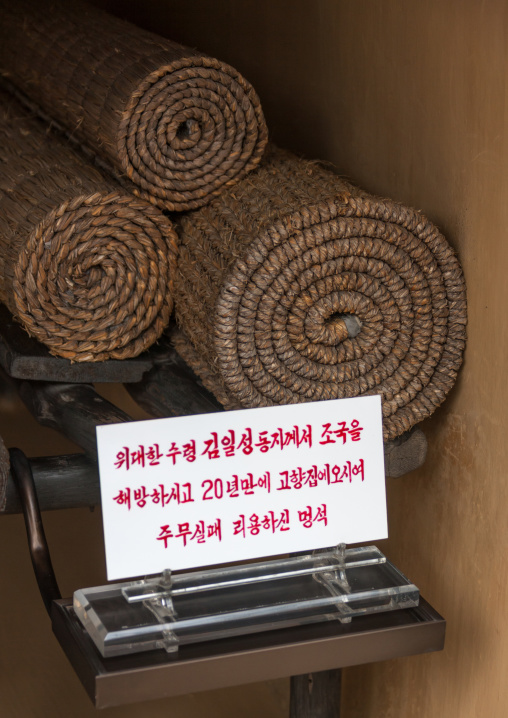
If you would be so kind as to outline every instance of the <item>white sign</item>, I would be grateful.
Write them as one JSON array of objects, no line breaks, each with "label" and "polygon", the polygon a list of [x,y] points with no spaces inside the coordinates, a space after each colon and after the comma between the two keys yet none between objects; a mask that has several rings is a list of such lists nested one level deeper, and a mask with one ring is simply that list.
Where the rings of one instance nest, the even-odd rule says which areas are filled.
[{"label": "white sign", "polygon": [[97,436],[108,580],[228,562],[332,546],[387,538],[387,524],[380,396],[365,397],[97,426]]}]

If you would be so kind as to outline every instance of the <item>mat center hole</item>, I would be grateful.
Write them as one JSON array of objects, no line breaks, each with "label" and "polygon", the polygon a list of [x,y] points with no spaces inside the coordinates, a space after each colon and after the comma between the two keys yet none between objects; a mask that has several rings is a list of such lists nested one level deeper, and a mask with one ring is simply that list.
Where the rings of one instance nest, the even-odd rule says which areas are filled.
[{"label": "mat center hole", "polygon": [[177,128],[176,133],[176,137],[181,140],[189,139],[191,132],[191,120],[187,120],[180,123]]},{"label": "mat center hole", "polygon": [[344,324],[347,330],[349,338],[354,338],[360,333],[362,326],[360,319],[355,314],[341,313],[337,312],[332,314],[325,320],[325,324],[329,327],[333,327],[335,325]]}]

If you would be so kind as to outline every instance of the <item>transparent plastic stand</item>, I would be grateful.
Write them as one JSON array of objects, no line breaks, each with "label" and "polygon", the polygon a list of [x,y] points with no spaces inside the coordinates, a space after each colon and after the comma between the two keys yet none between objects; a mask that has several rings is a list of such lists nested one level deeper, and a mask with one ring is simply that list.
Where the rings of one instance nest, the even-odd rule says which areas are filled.
[{"label": "transparent plastic stand", "polygon": [[108,657],[156,649],[175,651],[184,644],[325,621],[349,622],[355,616],[418,606],[419,591],[375,546],[346,549],[342,543],[337,548],[317,551],[288,558],[176,574],[166,571],[158,576],[135,581],[79,590],[74,593],[74,610],[102,655]]}]

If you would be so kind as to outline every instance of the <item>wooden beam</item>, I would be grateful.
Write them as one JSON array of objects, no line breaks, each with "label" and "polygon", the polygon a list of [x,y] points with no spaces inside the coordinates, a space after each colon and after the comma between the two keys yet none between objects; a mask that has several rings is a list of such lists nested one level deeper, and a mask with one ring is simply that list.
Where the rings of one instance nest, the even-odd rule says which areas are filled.
[{"label": "wooden beam", "polygon": [[[60,509],[90,507],[100,504],[100,490],[97,464],[84,454],[31,458],[30,460],[39,506],[42,511]],[[17,491],[11,476],[8,474],[6,483],[0,483],[0,506],[4,506],[2,513],[8,514],[15,513],[21,513],[22,509]]]},{"label": "wooden beam", "polygon": [[290,718],[340,718],[341,680],[341,669],[333,669],[324,671],[292,676],[290,686]]},{"label": "wooden beam", "polygon": [[7,308],[0,304],[0,365],[11,378],[41,381],[68,382],[84,383],[89,382],[137,382],[153,365],[152,353],[148,351],[137,357],[124,360],[109,360],[101,362],[74,362],[60,357],[52,356],[44,345],[28,335],[21,325],[15,322]]},{"label": "wooden beam", "polygon": [[83,448],[88,455],[95,459],[97,453],[96,446],[96,426],[102,424],[120,423],[133,420],[130,416],[102,397],[97,393],[92,385],[84,384],[65,384],[45,382],[37,382],[21,381],[18,385],[19,394],[26,406],[37,420],[42,424],[58,430],[71,440]]}]

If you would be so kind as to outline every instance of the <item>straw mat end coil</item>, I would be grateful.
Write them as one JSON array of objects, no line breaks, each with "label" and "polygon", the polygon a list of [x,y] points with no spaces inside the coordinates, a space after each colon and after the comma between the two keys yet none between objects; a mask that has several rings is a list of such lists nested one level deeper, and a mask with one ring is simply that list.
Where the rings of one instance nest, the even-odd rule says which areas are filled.
[{"label": "straw mat end coil", "polygon": [[135,193],[147,200],[172,211],[183,211],[200,207],[245,176],[259,163],[267,142],[267,131],[258,97],[250,84],[232,67],[214,58],[194,55],[164,65],[143,79],[130,98],[118,128],[117,140],[118,156],[122,169],[136,186]]},{"label": "straw mat end coil", "polygon": [[175,235],[170,223],[156,208],[126,195],[97,193],[89,196],[78,196],[58,206],[38,224],[21,250],[15,267],[13,285],[16,316],[30,334],[46,345],[53,354],[75,361],[100,361],[106,359],[122,359],[138,355],[158,338],[168,323],[172,308],[172,275],[176,254]]},{"label": "straw mat end coil", "polygon": [[0,72],[27,102],[52,119],[75,141],[85,146],[101,159],[132,192],[164,209],[172,211],[183,211],[201,206],[252,170],[259,163],[267,142],[267,129],[259,99],[252,86],[237,70],[218,60],[144,30],[78,0],[67,2],[63,0],[0,0]]},{"label": "straw mat end coil", "polygon": [[97,170],[57,134],[52,132],[10,96],[0,93],[0,299],[31,335],[46,345],[53,354],[75,361],[100,361],[111,358],[120,359],[136,356],[156,340],[168,323],[173,304],[172,291],[177,249],[177,236],[169,219],[156,207],[122,191],[114,181]]},{"label": "straw mat end coil", "polygon": [[227,407],[253,407],[375,394],[382,395],[384,439],[394,439],[431,414],[441,403],[455,382],[465,345],[466,301],[463,275],[455,254],[439,231],[421,213],[392,201],[376,198],[342,181],[330,172],[282,151],[272,151],[261,168],[208,206],[182,219],[180,259],[176,283],[176,315],[182,330],[175,346]]}]

